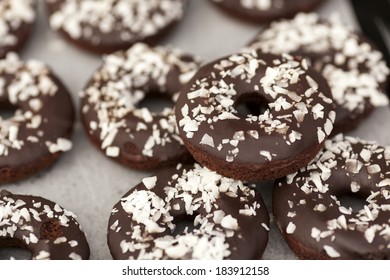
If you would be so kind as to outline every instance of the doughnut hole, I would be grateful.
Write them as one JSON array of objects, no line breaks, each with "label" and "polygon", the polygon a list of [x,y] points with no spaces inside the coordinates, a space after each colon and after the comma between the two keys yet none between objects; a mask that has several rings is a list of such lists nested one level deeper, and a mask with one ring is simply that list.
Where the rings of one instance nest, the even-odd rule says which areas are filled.
[{"label": "doughnut hole", "polygon": [[25,246],[21,241],[15,238],[0,238],[0,260],[10,260],[8,259],[24,260],[31,259],[32,255],[32,254]]},{"label": "doughnut hole", "polygon": [[339,201],[341,206],[345,207],[345,208],[349,209],[351,208],[353,213],[357,214],[360,210],[364,209],[364,206],[368,205],[367,201],[366,200],[367,197],[363,194],[359,193],[355,193],[349,192],[351,193],[346,193],[338,195],[337,194],[337,198]]},{"label": "doughnut hole", "polygon": [[5,121],[10,119],[15,116],[16,112],[19,108],[16,106],[12,104],[7,101],[1,101],[0,104],[0,121]]},{"label": "doughnut hole", "polygon": [[249,116],[258,116],[263,114],[268,110],[270,109],[268,104],[270,103],[264,98],[257,93],[253,92],[255,93],[248,93],[241,95],[237,101],[235,102],[234,106],[240,116],[245,117],[245,118]]},{"label": "doughnut hole", "polygon": [[171,97],[168,96],[168,94],[154,93],[150,94],[147,94],[146,97],[137,104],[137,108],[141,109],[142,108],[147,108],[151,113],[160,114],[166,109],[170,109],[173,108],[174,104]]},{"label": "doughnut hole", "polygon": [[44,239],[53,240],[63,235],[62,232],[62,227],[59,221],[55,219],[50,219],[43,222],[40,228],[40,239]]},{"label": "doughnut hole", "polygon": [[173,223],[175,226],[174,230],[171,233],[172,236],[175,237],[182,234],[194,232],[193,231],[200,228],[200,224],[199,224],[195,226],[194,222],[197,215],[198,214],[190,215],[183,214],[178,216],[174,219]]}]

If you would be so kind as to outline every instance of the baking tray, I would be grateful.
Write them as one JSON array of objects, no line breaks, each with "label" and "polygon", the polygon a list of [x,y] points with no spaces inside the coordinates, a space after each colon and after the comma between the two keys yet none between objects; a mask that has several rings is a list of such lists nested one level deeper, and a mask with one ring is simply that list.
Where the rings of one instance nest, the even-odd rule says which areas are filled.
[{"label": "baking tray", "polygon": [[[36,195],[44,197],[57,203],[76,214],[87,235],[91,250],[91,259],[100,259],[107,260],[111,259],[106,241],[107,225],[112,207],[124,193],[137,184],[143,177],[150,176],[153,172],[141,172],[127,169],[105,157],[89,143],[79,121],[75,124],[75,131],[73,139],[74,147],[71,151],[63,155],[57,163],[48,170],[26,180],[13,184],[4,185],[0,187],[15,193]],[[195,54],[209,61],[235,52],[252,39],[262,26],[257,24],[244,23],[228,16],[214,6],[210,0],[191,0],[185,17],[178,27],[163,41],[160,45],[170,45]],[[43,5],[43,1],[39,1],[37,25],[30,41],[20,56],[24,59],[36,58],[43,61],[50,65],[71,91],[74,102],[78,109],[79,103],[78,93],[101,62],[100,57],[75,48],[67,43],[48,27],[48,21]],[[383,145],[390,145],[390,139],[389,130],[383,128],[390,118],[390,109],[386,107],[377,110],[362,124],[360,128],[350,134],[370,140],[376,140]],[[263,259],[295,259],[294,255],[290,250],[272,221],[270,233],[270,240]],[[336,10],[340,14],[347,23],[357,26],[349,2],[342,0],[329,0],[318,12],[325,17]],[[263,194],[267,207],[271,211],[271,198],[272,182],[260,183],[259,188]],[[8,259],[13,255],[18,258],[26,255],[11,249],[0,249],[0,259]]]}]

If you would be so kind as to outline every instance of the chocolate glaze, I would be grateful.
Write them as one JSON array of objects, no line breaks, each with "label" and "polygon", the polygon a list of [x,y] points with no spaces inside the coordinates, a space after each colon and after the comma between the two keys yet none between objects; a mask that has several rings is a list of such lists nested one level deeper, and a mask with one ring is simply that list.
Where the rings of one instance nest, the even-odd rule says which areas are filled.
[{"label": "chocolate glaze", "polygon": [[[273,193],[273,210],[278,227],[295,253],[302,259],[390,259],[390,179],[389,175],[390,153],[390,147],[382,147],[373,142],[366,142],[355,138],[338,135],[334,139],[326,141],[324,149],[320,152],[312,163],[298,172],[276,182]],[[366,206],[354,213],[351,208],[347,208],[340,204],[339,197],[352,194],[366,200]]]},{"label": "chocolate glaze", "polygon": [[[110,217],[108,227],[108,243],[113,259],[260,259],[268,241],[268,234],[269,216],[260,194],[246,186],[240,181],[233,181],[196,164],[191,167],[178,167],[160,171],[154,177],[146,178],[134,188],[124,195],[120,201],[115,205]],[[187,217],[193,217],[194,230],[185,232],[172,236],[176,227],[176,223]]]},{"label": "chocolate glaze", "polygon": [[0,119],[0,183],[5,183],[21,179],[39,171],[53,163],[63,151],[68,151],[71,147],[70,138],[73,130],[74,110],[70,95],[63,85],[46,66],[40,62],[32,60],[23,63],[16,55],[10,54],[0,62],[0,79],[1,83],[0,110],[15,109],[16,111],[10,119]]},{"label": "chocolate glaze", "polygon": [[322,21],[317,14],[300,14],[290,21],[284,20],[272,24],[266,29],[260,32],[249,45],[252,48],[276,54],[288,53],[308,58],[312,63],[314,68],[321,72],[328,81],[331,88],[336,105],[336,120],[333,135],[351,130],[357,127],[376,107],[388,105],[388,101],[384,93],[389,81],[389,71],[381,53],[364,35],[355,32],[336,18],[332,18],[328,21]]},{"label": "chocolate glaze", "polygon": [[68,40],[79,47],[92,52],[100,53],[111,53],[115,51],[127,49],[136,42],[145,42],[150,44],[154,44],[162,37],[168,33],[182,18],[187,4],[187,0],[169,0],[149,1],[139,0],[135,1],[125,0],[109,0],[102,3],[98,1],[72,0],[46,0],[47,10],[50,17],[50,23],[52,28],[57,31]]},{"label": "chocolate glaze", "polygon": [[64,209],[57,204],[53,202],[40,197],[24,195],[16,195],[4,190],[0,190],[0,214],[2,212],[0,228],[0,248],[14,247],[18,247],[29,250],[32,254],[31,258],[35,260],[46,259],[55,260],[88,259],[90,254],[89,247],[85,236],[73,213]]},{"label": "chocolate glaze", "polygon": [[6,27],[8,29],[5,33],[0,36],[0,58],[4,58],[8,52],[12,52],[17,51],[22,48],[30,35],[32,31],[35,22],[36,16],[35,6],[36,6],[35,0],[2,0],[0,3],[0,11],[1,9],[0,21],[1,25]]},{"label": "chocolate glaze", "polygon": [[260,1],[256,0],[211,0],[216,4],[234,16],[247,21],[252,21],[262,23],[270,22],[282,18],[290,18],[300,12],[308,12],[313,10],[319,6],[324,0],[265,0]]},{"label": "chocolate glaze", "polygon": [[189,80],[200,65],[200,61],[194,57],[175,50],[160,48],[151,48],[144,44],[138,43],[125,52],[120,52],[107,56],[99,70],[95,73],[83,92],[82,105],[82,120],[85,128],[92,142],[104,153],[122,164],[133,168],[144,169],[152,169],[175,164],[179,161],[185,161],[190,157],[178,134],[175,119],[171,108],[167,108],[161,113],[152,113],[146,108],[137,108],[137,104],[147,96],[162,95],[171,99],[175,103],[175,95],[181,88],[183,83]]},{"label": "chocolate glaze", "polygon": [[[282,177],[306,165],[315,155],[332,129],[335,116],[329,88],[325,80],[315,71],[307,67],[305,60],[295,60],[290,57],[283,57],[252,51],[226,57],[202,67],[190,82],[184,86],[178,99],[175,112],[180,134],[184,142],[196,160],[225,176],[237,179],[253,181],[271,179]],[[267,102],[269,108],[259,116],[241,116],[236,109],[237,102],[248,94],[255,95]]]}]

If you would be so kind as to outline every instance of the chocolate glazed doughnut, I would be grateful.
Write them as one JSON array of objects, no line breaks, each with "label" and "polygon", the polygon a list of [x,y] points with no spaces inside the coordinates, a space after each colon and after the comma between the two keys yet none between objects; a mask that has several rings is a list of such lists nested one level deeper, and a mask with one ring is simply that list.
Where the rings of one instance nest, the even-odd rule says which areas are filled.
[{"label": "chocolate glazed doughnut", "polygon": [[232,15],[247,21],[252,21],[262,23],[270,22],[277,19],[284,18],[290,18],[300,12],[308,12],[313,10],[321,4],[325,0],[211,0],[216,4]]},{"label": "chocolate glazed doughnut", "polygon": [[305,57],[311,60],[313,67],[323,74],[332,89],[333,98],[336,104],[336,120],[333,135],[342,132],[346,132],[355,128],[377,107],[388,105],[388,100],[385,94],[386,88],[389,81],[389,70],[379,50],[364,36],[353,31],[348,27],[337,17],[332,17],[329,22],[322,21],[317,14],[300,14],[292,20],[276,22],[258,34],[249,46],[255,49],[276,54],[288,53]]},{"label": "chocolate glazed doughnut", "polygon": [[[124,195],[120,201],[114,206],[109,220],[108,237],[108,243],[113,259],[260,259],[268,241],[268,234],[269,216],[260,194],[246,186],[240,181],[236,181],[222,176],[196,164],[191,167],[178,167],[160,171],[153,177],[143,179],[141,183]],[[174,234],[178,222],[187,218],[191,218],[194,229],[190,232],[187,227],[183,232]]]},{"label": "chocolate glazed doughnut", "polygon": [[72,145],[70,138],[73,130],[74,110],[70,95],[66,89],[46,65],[34,60],[30,60],[24,63],[14,54],[8,54],[6,58],[0,61],[0,113],[5,111],[14,110],[10,118],[0,117],[0,184],[6,183],[22,179],[43,169],[55,162],[62,153],[71,149]]},{"label": "chocolate glazed doughnut", "polygon": [[160,95],[167,97],[175,103],[175,94],[179,92],[183,84],[189,80],[200,65],[199,59],[176,50],[163,48],[151,48],[144,44],[138,43],[125,52],[118,52],[105,57],[103,64],[93,77],[82,93],[82,121],[91,141],[107,156],[114,159],[124,165],[132,168],[143,169],[151,169],[171,165],[188,160],[190,157],[178,134],[172,108],[167,108],[161,113],[152,113],[146,108],[137,108],[138,104],[146,97]]},{"label": "chocolate glazed doughnut", "polygon": [[[306,165],[317,153],[332,130],[335,117],[329,87],[324,79],[315,71],[308,67],[305,60],[300,61],[288,56],[283,57],[252,51],[226,57],[202,67],[190,82],[185,85],[178,99],[175,112],[180,134],[186,146],[197,161],[211,169],[227,177],[243,180],[254,181],[279,178],[293,172]],[[249,98],[269,106],[263,114],[240,115],[236,108],[241,101]]]},{"label": "chocolate glazed doughnut", "polygon": [[32,31],[36,16],[35,6],[36,6],[35,0],[0,0],[0,24],[1,28],[0,35],[0,58],[4,58],[8,52],[17,51],[24,45]]},{"label": "chocolate glazed doughnut", "polygon": [[0,248],[17,247],[25,249],[31,252],[33,260],[77,260],[88,259],[90,253],[88,244],[85,235],[76,220],[76,216],[71,212],[64,209],[57,204],[53,202],[40,197],[21,195],[15,195],[1,189],[0,194]]},{"label": "chocolate glazed doughnut", "polygon": [[[290,246],[297,256],[303,259],[390,259],[390,147],[382,147],[373,142],[366,142],[355,138],[338,135],[333,139],[326,142],[325,147],[311,164],[297,172],[288,176],[276,182],[273,193],[273,210],[277,225]],[[354,211],[349,207],[344,207],[340,202],[339,197],[352,194],[365,200],[365,205],[361,209]]]},{"label": "chocolate glazed doughnut", "polygon": [[46,0],[47,8],[50,18],[50,24],[53,29],[58,31],[68,40],[78,46],[89,51],[99,53],[111,53],[118,50],[123,50],[128,48],[136,42],[145,42],[150,44],[154,44],[174,27],[182,18],[188,0],[107,0],[103,1],[85,0]]}]

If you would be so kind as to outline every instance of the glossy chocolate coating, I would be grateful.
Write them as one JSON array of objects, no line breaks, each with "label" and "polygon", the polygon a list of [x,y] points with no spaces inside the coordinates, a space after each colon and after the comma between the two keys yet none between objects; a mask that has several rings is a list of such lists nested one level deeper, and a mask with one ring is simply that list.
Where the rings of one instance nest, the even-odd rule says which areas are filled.
[{"label": "glossy chocolate coating", "polygon": [[4,190],[0,190],[0,209],[2,214],[0,228],[0,248],[13,247],[19,247],[30,251],[34,260],[39,260],[43,259],[50,260],[75,260],[88,259],[90,254],[89,247],[85,235],[76,220],[76,216],[71,212],[64,209],[57,204],[53,202],[40,197],[24,195],[16,195]]},{"label": "glossy chocolate coating", "polygon": [[175,104],[175,94],[179,92],[184,82],[188,81],[192,76],[200,64],[198,59],[180,51],[166,48],[151,48],[144,44],[138,43],[125,52],[118,52],[108,56],[104,59],[103,64],[95,73],[83,92],[82,105],[82,120],[85,128],[92,142],[105,154],[126,166],[141,169],[153,169],[175,164],[180,161],[185,161],[190,157],[178,134],[175,119],[171,108],[167,108],[161,113],[152,113],[146,108],[137,108],[139,103],[148,96],[152,98],[156,95],[165,96]]},{"label": "glossy chocolate coating", "polygon": [[[335,114],[333,110],[333,101],[329,98],[330,90],[325,80],[315,71],[307,66],[305,61],[295,60],[290,57],[283,57],[257,52],[245,52],[220,59],[202,67],[188,84],[183,89],[178,99],[175,112],[180,134],[185,144],[197,161],[227,177],[250,181],[280,178],[306,165],[315,155],[322,145],[324,140],[332,131]],[[248,96],[262,100],[268,108],[263,114],[242,116],[236,109],[237,104]]]},{"label": "glossy chocolate coating", "polygon": [[308,12],[313,10],[321,4],[325,0],[259,0],[211,0],[216,4],[234,16],[247,21],[252,21],[261,23],[265,23],[282,18],[290,18],[301,12]]},{"label": "glossy chocolate coating", "polygon": [[73,130],[74,110],[70,95],[63,85],[46,66],[39,62],[31,60],[23,63],[14,55],[8,55],[6,59],[0,60],[0,79],[2,83],[1,89],[3,93],[0,97],[0,110],[16,110],[9,119],[0,119],[0,183],[5,183],[22,179],[43,169],[55,162],[62,152],[67,151],[71,148],[70,138]]},{"label": "glossy chocolate coating", "polygon": [[[108,227],[108,243],[113,259],[260,259],[268,242],[268,234],[269,216],[260,194],[246,186],[240,181],[235,181],[221,176],[196,164],[191,167],[178,167],[160,171],[154,177],[146,178],[134,188],[124,195],[120,201],[115,205],[110,217]],[[194,229],[173,235],[177,225],[180,221],[191,216]]]},{"label": "glossy chocolate coating", "polygon": [[[276,222],[281,232],[295,253],[302,259],[390,259],[390,180],[389,176],[390,148],[381,146],[374,142],[366,142],[355,138],[338,135],[334,139],[326,141],[325,147],[311,164],[297,172],[275,183],[273,194],[273,210]],[[346,195],[353,195],[365,199],[365,206],[358,210],[354,211],[349,207],[344,207],[340,202],[339,198]]]}]

